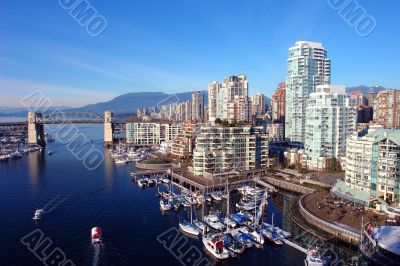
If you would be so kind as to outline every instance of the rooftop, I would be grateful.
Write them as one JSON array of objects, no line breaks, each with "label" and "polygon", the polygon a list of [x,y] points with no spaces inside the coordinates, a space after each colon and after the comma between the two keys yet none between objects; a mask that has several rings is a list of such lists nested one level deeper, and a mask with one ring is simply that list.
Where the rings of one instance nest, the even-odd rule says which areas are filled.
[{"label": "rooftop", "polygon": [[400,255],[400,226],[382,226],[377,228],[377,232],[374,237],[378,240],[378,245],[382,248],[387,250],[398,255]]}]

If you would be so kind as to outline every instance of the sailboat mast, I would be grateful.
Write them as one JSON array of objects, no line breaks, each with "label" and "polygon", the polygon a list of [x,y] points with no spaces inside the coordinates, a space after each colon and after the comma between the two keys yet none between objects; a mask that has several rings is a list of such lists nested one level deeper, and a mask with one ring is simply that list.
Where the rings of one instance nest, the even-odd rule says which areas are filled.
[{"label": "sailboat mast", "polygon": [[230,193],[228,185],[228,180],[226,180],[226,185],[227,201],[227,212],[226,216],[229,217],[230,205]]}]

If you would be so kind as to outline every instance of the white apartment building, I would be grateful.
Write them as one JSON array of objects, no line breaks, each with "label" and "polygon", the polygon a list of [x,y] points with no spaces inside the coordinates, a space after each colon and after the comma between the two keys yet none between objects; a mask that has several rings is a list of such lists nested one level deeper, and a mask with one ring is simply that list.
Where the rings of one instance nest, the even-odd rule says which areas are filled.
[{"label": "white apartment building", "polygon": [[193,154],[193,167],[194,175],[208,177],[222,177],[227,174],[238,171],[255,169],[268,166],[268,135],[261,128],[245,127],[233,127],[211,126],[206,126],[201,128],[199,133],[196,138],[195,147]]},{"label": "white apartment building", "polygon": [[215,81],[208,86],[209,90],[209,121],[214,122],[216,118],[220,118],[222,120],[226,119],[229,121],[249,121],[250,117],[250,107],[251,109],[248,93],[248,81],[246,75],[239,75],[237,76],[230,76],[223,79],[222,85]]},{"label": "white apartment building", "polygon": [[149,123],[126,123],[126,143],[141,146],[145,146],[158,145],[164,142],[169,141],[173,141],[178,135],[181,129],[181,124],[171,124]]},{"label": "white apartment building", "polygon": [[322,85],[318,85],[315,92],[311,93],[308,99],[306,110],[305,135],[305,151],[308,157],[308,168],[314,170],[326,170],[328,159],[335,157],[335,159],[345,155],[346,149],[346,140],[357,128],[357,109],[355,101],[346,92],[346,86]]},{"label": "white apartment building", "polygon": [[361,134],[354,133],[347,141],[346,163],[345,174],[345,185],[351,190],[347,194],[352,196],[361,200],[366,201],[365,194],[371,198],[381,198],[388,202],[391,202],[393,206],[399,208],[400,204],[400,129],[391,129],[373,128]]},{"label": "white apartment building", "polygon": [[317,85],[321,85],[330,84],[330,61],[327,57],[327,52],[321,43],[302,41],[297,41],[293,47],[289,48],[288,67],[286,83],[286,106],[285,129],[285,138],[294,146],[303,147],[305,140],[306,107],[308,98],[311,92],[315,92]]}]

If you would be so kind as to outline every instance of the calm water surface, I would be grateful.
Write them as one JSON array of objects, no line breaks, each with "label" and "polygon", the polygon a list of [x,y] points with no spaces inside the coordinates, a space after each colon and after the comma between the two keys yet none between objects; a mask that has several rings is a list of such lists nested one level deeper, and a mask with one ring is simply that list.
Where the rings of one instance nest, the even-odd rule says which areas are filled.
[{"label": "calm water surface", "polygon": [[[140,189],[130,181],[129,173],[134,170],[134,165],[116,166],[105,151],[105,162],[97,169],[90,171],[63,146],[57,142],[48,144],[47,148],[55,152],[50,156],[45,151],[30,154],[24,158],[0,164],[0,265],[45,265],[20,242],[21,238],[38,228],[52,241],[52,247],[58,247],[77,265],[183,265],[157,241],[157,236],[178,224],[179,218],[188,214],[184,211],[162,214],[159,209],[158,200],[155,196],[155,188]],[[262,250],[251,250],[240,256],[220,263],[222,265],[304,265],[305,255],[289,247],[276,247],[266,244]],[[289,222],[286,212],[290,199],[290,195],[281,195],[269,203],[266,219],[270,220],[273,212],[276,224],[292,231],[295,235],[299,235],[298,240],[307,237],[300,229]],[[103,130],[101,125],[78,125],[79,130],[90,139],[93,139],[97,148],[103,151]],[[95,250],[90,241],[90,229],[94,226],[102,226],[104,233],[104,245],[101,250]],[[32,220],[33,210],[45,207],[48,211],[38,225]],[[198,247],[207,257],[199,240],[191,239],[189,244]],[[337,249],[338,254],[345,254],[345,250]],[[197,212],[199,216],[203,211],[199,208]],[[216,208],[225,206],[213,206]]]}]

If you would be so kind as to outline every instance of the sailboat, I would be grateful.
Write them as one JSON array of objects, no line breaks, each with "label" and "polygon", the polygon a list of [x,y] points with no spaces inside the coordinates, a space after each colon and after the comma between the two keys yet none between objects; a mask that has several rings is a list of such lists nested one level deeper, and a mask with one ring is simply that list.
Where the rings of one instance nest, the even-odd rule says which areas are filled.
[{"label": "sailboat", "polygon": [[183,231],[191,235],[198,236],[200,235],[202,231],[198,227],[193,224],[193,220],[192,207],[190,209],[190,222],[186,220],[183,220],[183,222],[179,222],[179,228]]},{"label": "sailboat", "polygon": [[262,227],[260,230],[260,231],[265,238],[277,245],[282,245],[283,243],[281,239],[282,238],[284,238],[277,233],[276,232],[273,225],[274,217],[274,212],[272,215],[272,225],[271,225],[267,223],[263,223]]},{"label": "sailboat", "polygon": [[227,210],[226,215],[224,219],[224,224],[229,228],[235,228],[237,226],[237,222],[230,218],[230,193],[228,185],[228,181],[226,181],[226,189],[227,206]]}]

